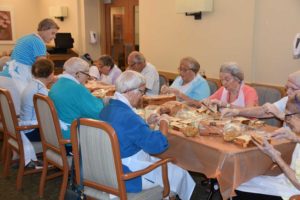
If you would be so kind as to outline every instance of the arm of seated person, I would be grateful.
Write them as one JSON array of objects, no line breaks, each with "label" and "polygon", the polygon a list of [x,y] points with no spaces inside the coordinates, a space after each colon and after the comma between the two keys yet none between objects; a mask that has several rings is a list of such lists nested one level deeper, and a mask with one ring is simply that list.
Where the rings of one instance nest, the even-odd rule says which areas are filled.
[{"label": "arm of seated person", "polygon": [[[297,178],[296,175],[296,171],[295,171],[282,159],[281,154],[278,150],[274,149],[274,148],[265,138],[263,141],[263,145],[257,144],[259,143],[254,142],[258,147],[261,150],[270,157],[273,161],[274,162],[276,162],[282,170],[285,175],[298,190],[300,189],[300,183]],[[299,168],[298,171],[300,170]]]}]

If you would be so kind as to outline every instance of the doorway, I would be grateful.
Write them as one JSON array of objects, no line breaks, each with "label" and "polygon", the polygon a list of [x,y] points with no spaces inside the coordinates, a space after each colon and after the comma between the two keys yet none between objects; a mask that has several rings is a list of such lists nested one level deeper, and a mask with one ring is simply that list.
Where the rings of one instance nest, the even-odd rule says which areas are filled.
[{"label": "doorway", "polygon": [[127,58],[130,52],[135,50],[139,50],[139,0],[114,0],[113,3],[108,4],[104,4],[104,14],[105,12],[104,21],[105,27],[104,25],[105,44],[105,48],[103,49],[106,54],[111,55],[117,65],[124,71],[127,65]]}]

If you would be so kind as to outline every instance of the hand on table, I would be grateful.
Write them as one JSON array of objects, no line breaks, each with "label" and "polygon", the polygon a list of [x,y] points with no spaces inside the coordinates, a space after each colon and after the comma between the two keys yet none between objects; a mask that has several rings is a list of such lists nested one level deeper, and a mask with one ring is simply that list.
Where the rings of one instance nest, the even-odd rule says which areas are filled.
[{"label": "hand on table", "polygon": [[240,110],[236,109],[225,108],[221,110],[221,116],[222,118],[238,116],[239,115],[239,111]]}]

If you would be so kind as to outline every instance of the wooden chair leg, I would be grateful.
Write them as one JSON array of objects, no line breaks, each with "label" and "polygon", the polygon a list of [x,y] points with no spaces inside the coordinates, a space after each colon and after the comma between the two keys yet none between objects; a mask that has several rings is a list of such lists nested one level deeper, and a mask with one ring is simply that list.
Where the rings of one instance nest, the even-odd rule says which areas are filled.
[{"label": "wooden chair leg", "polygon": [[39,197],[43,197],[44,193],[44,191],[46,180],[48,169],[48,164],[47,160],[44,160],[43,169],[40,182],[39,189]]},{"label": "wooden chair leg", "polygon": [[4,165],[6,157],[7,146],[7,142],[4,132],[3,135],[3,142],[1,152],[1,163],[3,163]]},{"label": "wooden chair leg", "polygon": [[64,170],[63,174],[63,178],[62,182],[59,196],[59,200],[63,200],[64,198],[67,187],[68,179],[68,170]]},{"label": "wooden chair leg", "polygon": [[6,151],[4,164],[3,177],[5,178],[9,175],[10,167],[11,167],[12,155],[12,151],[8,145],[7,144]]},{"label": "wooden chair leg", "polygon": [[17,190],[21,190],[22,186],[23,178],[24,174],[25,166],[24,156],[20,156],[19,163],[19,167],[17,177]]}]

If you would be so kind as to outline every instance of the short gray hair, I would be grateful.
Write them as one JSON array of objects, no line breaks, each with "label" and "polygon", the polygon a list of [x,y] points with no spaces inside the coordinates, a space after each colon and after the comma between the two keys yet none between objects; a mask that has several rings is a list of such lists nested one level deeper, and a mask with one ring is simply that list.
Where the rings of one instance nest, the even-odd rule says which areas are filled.
[{"label": "short gray hair", "polygon": [[146,60],[143,54],[137,51],[132,51],[134,52],[131,52],[129,56],[132,56],[133,58],[134,63],[145,63],[146,61]]},{"label": "short gray hair", "polygon": [[146,81],[144,76],[137,72],[132,70],[127,70],[121,74],[117,79],[115,84],[117,92],[122,93],[136,89],[145,84],[146,84]]},{"label": "short gray hair", "polygon": [[230,62],[222,64],[220,69],[220,73],[228,73],[232,75],[237,81],[242,82],[244,79],[244,75],[243,71],[239,68],[238,64],[234,62]]},{"label": "short gray hair", "polygon": [[196,74],[198,73],[200,69],[200,65],[197,60],[191,57],[184,57],[186,58],[182,58],[181,61],[181,62],[184,61],[188,62],[188,67]]},{"label": "short gray hair", "polygon": [[67,60],[64,64],[63,68],[65,72],[65,73],[70,74],[75,74],[80,71],[88,72],[89,70],[89,63],[88,63],[84,60],[82,58],[76,57],[71,57],[71,58]]},{"label": "short gray hair", "polygon": [[45,31],[51,29],[57,29],[58,31],[59,27],[54,20],[53,20],[49,18],[46,18],[44,19],[43,20],[39,22],[37,30],[40,31]]}]

